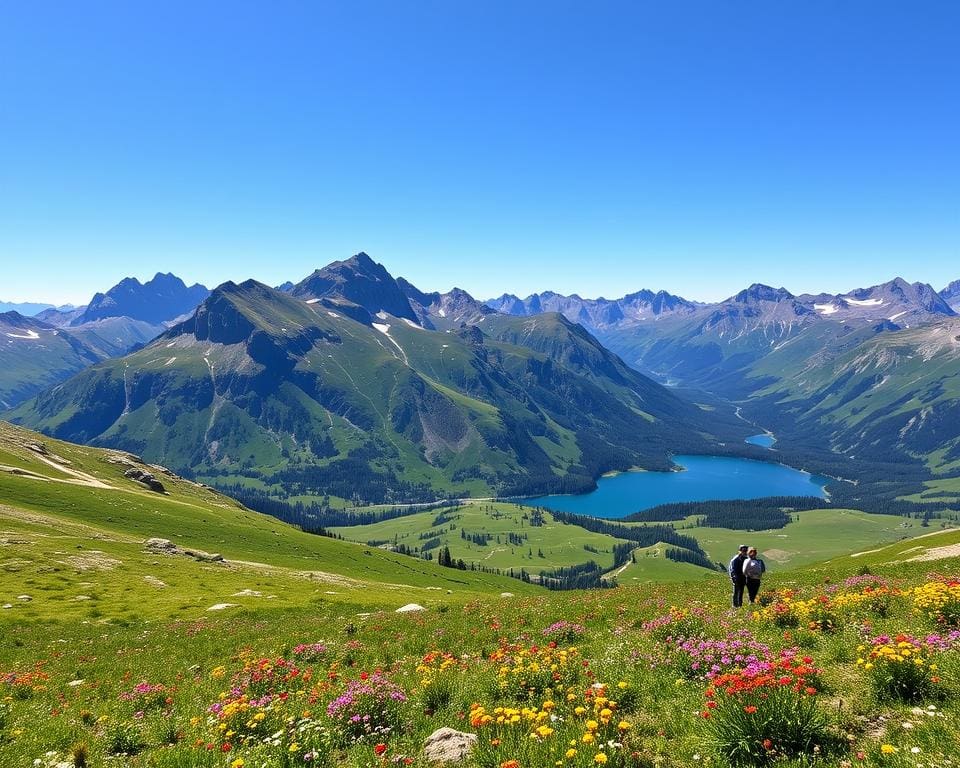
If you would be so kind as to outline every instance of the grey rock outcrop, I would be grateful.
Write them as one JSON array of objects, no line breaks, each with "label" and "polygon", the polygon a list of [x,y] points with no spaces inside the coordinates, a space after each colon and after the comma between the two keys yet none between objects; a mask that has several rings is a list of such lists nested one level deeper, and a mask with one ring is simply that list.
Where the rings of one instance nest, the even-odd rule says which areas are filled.
[{"label": "grey rock outcrop", "polygon": [[461,732],[451,728],[445,727],[433,732],[425,741],[424,754],[428,761],[443,764],[449,764],[461,762],[472,752],[477,740],[477,735],[470,733]]},{"label": "grey rock outcrop", "polygon": [[141,483],[151,490],[160,493],[166,493],[165,487],[153,474],[144,470],[134,467],[124,471],[124,477]]}]

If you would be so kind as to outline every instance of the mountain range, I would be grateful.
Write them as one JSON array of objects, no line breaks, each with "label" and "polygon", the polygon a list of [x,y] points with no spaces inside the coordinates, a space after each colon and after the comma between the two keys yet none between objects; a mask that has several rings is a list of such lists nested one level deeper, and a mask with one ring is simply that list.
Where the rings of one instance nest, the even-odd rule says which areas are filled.
[{"label": "mountain range", "polygon": [[72,305],[68,304],[57,306],[48,303],[26,302],[10,302],[0,301],[0,314],[4,314],[8,312],[16,312],[26,317],[32,317],[47,310],[56,310],[67,312],[76,308]]},{"label": "mountain range", "polygon": [[14,410],[10,419],[65,439],[128,450],[220,487],[238,486],[288,498],[332,496],[353,501],[386,502],[430,500],[449,495],[494,495],[586,490],[602,472],[636,466],[667,470],[671,451],[723,452],[726,441],[741,442],[749,429],[732,417],[702,409],[628,367],[584,329],[556,312],[525,319],[494,313],[461,291],[425,294],[362,254],[313,272],[286,292],[252,281],[221,284],[191,315],[139,351],[95,365]]},{"label": "mountain range", "polygon": [[11,407],[44,389],[58,383],[94,363],[121,355],[150,341],[176,321],[192,311],[210,292],[199,284],[188,288],[181,279],[171,274],[158,274],[144,284],[135,278],[126,278],[105,293],[97,293],[87,305],[79,307],[67,306],[57,308],[47,305],[32,318],[16,311],[0,314],[0,407]]},{"label": "mountain range", "polygon": [[[928,284],[897,280],[840,294],[795,295],[786,289],[754,284],[726,300],[710,304],[695,303],[666,293],[639,292],[617,300],[586,300],[549,293],[533,295],[522,300],[505,295],[487,304],[523,316],[532,316],[545,307],[554,307],[594,331],[600,341],[632,366],[667,384],[704,391],[736,405],[742,417],[778,434],[778,455],[796,465],[850,478],[887,477],[890,500],[900,498],[905,485],[922,494],[960,472],[960,416],[956,381],[960,378],[960,320],[957,315],[959,280],[939,293]],[[850,486],[841,486],[839,493],[852,493]]]},{"label": "mountain range", "polygon": [[[960,396],[955,383],[960,370],[959,280],[940,292],[925,284],[897,280],[840,294],[802,294],[757,283],[718,303],[695,302],[664,291],[641,290],[613,300],[545,293],[480,302],[461,289],[427,293],[361,253],[274,288],[252,280],[208,290],[163,273],[144,284],[130,278],[73,311],[47,310],[32,320],[12,313],[0,316],[0,397],[12,420],[60,438],[133,451],[221,488],[289,500],[331,499],[330,503],[425,501],[452,495],[499,495],[587,490],[602,472],[633,467],[668,469],[672,452],[759,455],[742,437],[769,428],[780,438],[775,456],[784,462],[840,477],[886,481],[886,501],[935,491],[942,479],[960,474]],[[841,485],[834,493],[851,496],[856,486]]]}]

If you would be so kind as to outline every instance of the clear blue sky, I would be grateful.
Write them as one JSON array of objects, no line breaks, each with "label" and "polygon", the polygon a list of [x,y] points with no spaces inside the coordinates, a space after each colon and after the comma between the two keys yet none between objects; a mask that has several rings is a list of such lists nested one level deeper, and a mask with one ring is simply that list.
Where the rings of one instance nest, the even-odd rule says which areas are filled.
[{"label": "clear blue sky", "polygon": [[756,280],[801,291],[844,290],[901,276],[942,286],[960,275],[960,2],[867,0],[597,2],[457,0],[437,2],[50,2],[34,0],[0,4],[0,299],[83,301],[127,275],[145,278],[162,269],[209,285],[252,277],[275,284],[362,249],[428,291],[458,285],[481,297],[546,289],[612,297],[643,287],[663,288],[697,299],[719,299]]}]

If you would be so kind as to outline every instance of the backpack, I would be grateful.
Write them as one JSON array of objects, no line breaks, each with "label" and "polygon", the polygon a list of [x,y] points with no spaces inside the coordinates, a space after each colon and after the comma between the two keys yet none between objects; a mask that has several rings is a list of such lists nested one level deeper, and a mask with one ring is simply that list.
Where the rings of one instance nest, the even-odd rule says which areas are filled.
[{"label": "backpack", "polygon": [[743,567],[747,559],[744,555],[737,554],[730,562],[728,569],[728,574],[733,581],[743,580],[744,576]]}]

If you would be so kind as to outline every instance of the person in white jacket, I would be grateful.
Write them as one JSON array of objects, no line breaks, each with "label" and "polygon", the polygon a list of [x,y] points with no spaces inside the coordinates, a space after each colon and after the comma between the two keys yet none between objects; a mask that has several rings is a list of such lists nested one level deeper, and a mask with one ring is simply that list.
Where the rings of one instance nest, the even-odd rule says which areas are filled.
[{"label": "person in white jacket", "polygon": [[755,547],[751,547],[748,551],[747,556],[743,563],[743,573],[746,580],[746,586],[750,605],[755,602],[760,587],[762,576],[766,570],[764,561],[758,557],[758,552]]}]

